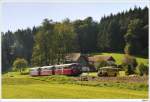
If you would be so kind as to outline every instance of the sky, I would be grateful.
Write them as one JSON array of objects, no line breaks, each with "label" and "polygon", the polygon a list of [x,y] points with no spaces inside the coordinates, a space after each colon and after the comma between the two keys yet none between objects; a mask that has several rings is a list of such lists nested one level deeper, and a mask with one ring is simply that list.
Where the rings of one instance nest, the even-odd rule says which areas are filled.
[{"label": "sky", "polygon": [[142,2],[133,3],[135,2],[129,3],[33,3],[29,2],[31,3],[3,3],[1,9],[2,7],[2,28],[2,32],[6,32],[9,30],[14,32],[15,31],[18,29],[25,29],[28,27],[32,28],[33,26],[37,26],[41,25],[42,21],[46,18],[51,19],[54,21],[61,21],[66,18],[68,18],[72,21],[78,19],[83,19],[89,16],[91,16],[94,20],[99,22],[102,16],[107,15],[111,14],[109,13],[116,14],[119,12],[125,11],[135,7],[135,6],[143,8],[149,4]]}]

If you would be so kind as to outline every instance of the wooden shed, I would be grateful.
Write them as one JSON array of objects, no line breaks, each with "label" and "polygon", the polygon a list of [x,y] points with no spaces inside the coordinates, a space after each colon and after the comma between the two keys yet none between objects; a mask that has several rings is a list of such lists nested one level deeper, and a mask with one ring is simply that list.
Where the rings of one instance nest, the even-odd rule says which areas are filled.
[{"label": "wooden shed", "polygon": [[82,71],[86,71],[84,72],[89,71],[95,71],[96,70],[95,67],[89,64],[88,56],[86,54],[76,53],[70,53],[66,55],[65,58],[65,63],[80,63],[82,67]]}]

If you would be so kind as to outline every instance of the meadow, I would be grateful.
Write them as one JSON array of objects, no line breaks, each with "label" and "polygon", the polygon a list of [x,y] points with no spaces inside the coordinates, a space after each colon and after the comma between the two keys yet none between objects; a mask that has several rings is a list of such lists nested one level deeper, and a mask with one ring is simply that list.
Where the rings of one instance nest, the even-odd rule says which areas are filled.
[{"label": "meadow", "polygon": [[2,77],[2,98],[7,99],[35,99],[33,98],[40,99],[85,99],[83,98],[92,99],[99,99],[103,98],[110,99],[136,99],[134,98],[144,99],[148,98],[148,87],[146,83],[120,83],[113,82],[107,81],[109,82],[85,81],[78,81],[74,80],[79,78],[79,77],[59,76],[51,76],[35,77],[31,77],[28,75],[21,75],[17,72],[11,72],[4,74]]},{"label": "meadow", "polygon": [[[23,74],[25,75],[20,75],[20,73],[18,72],[7,72],[2,75],[2,98],[7,99],[36,99],[88,99],[147,99],[148,97],[148,85],[149,87],[148,81],[148,77],[141,77],[133,78],[126,76],[127,77],[101,78],[97,78],[87,81],[81,81],[79,76],[76,77],[70,76],[55,75],[51,76],[31,77],[28,73]],[[116,61],[117,64],[121,64],[121,62],[123,58],[123,54],[115,53],[99,53],[102,55],[110,55],[114,57]],[[141,63],[148,64],[148,59],[140,58],[141,57],[136,57],[138,63]],[[96,71],[93,73],[88,73],[89,78],[96,77],[97,75]]]}]

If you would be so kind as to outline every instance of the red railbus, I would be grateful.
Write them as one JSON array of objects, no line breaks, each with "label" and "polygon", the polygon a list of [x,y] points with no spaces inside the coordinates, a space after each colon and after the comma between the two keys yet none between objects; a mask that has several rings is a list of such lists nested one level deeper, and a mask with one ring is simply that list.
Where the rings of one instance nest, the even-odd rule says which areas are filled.
[{"label": "red railbus", "polygon": [[77,63],[71,63],[69,64],[65,64],[57,65],[47,66],[39,67],[31,68],[30,71],[30,75],[33,76],[40,76],[55,75],[74,75],[72,76],[77,75],[78,75],[82,73],[81,69],[81,65]]},{"label": "red railbus", "polygon": [[81,69],[81,65],[77,63],[72,63],[70,64],[65,64],[59,65],[55,65],[55,74],[58,75],[78,75],[82,73]]},{"label": "red railbus", "polygon": [[39,76],[52,75],[53,73],[53,66],[44,66],[42,67],[35,67],[30,69],[30,75],[33,76]]}]

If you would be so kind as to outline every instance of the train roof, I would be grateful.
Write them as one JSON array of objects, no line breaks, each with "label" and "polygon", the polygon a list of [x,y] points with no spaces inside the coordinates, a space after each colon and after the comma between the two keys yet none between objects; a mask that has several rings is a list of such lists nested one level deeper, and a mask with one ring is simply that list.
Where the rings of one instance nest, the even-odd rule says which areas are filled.
[{"label": "train roof", "polygon": [[121,68],[117,68],[113,66],[109,66],[105,67],[102,67],[98,70],[105,69],[119,69]]},{"label": "train roof", "polygon": [[64,66],[69,66],[75,64],[79,64],[77,63],[68,63],[70,64],[66,64],[54,65],[55,67]]},{"label": "train roof", "polygon": [[41,67],[32,67],[34,68],[29,68],[32,69],[36,69]]},{"label": "train roof", "polygon": [[79,64],[77,63],[68,63],[70,64],[65,64],[55,65],[47,66],[37,67],[29,68],[32,69],[45,68],[50,68],[57,67],[55,68],[60,67],[69,66],[75,64]]},{"label": "train roof", "polygon": [[39,67],[42,68],[51,68],[55,66],[41,66],[43,67]]}]

